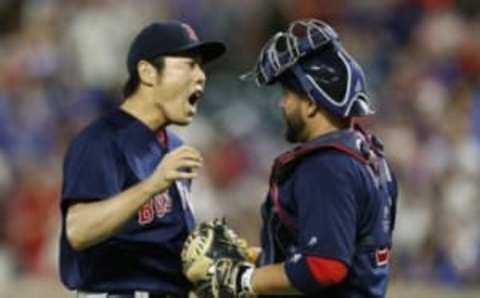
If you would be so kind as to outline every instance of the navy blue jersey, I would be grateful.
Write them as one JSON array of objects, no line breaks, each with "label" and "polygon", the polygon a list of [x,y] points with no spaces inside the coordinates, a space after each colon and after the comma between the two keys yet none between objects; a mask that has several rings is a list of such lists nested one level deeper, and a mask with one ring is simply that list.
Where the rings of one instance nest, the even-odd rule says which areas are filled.
[{"label": "navy blue jersey", "polygon": [[181,141],[172,133],[165,133],[166,144],[162,145],[155,133],[135,118],[119,109],[98,120],[81,132],[73,141],[64,159],[64,172],[61,204],[62,218],[62,227],[60,249],[60,270],[62,282],[70,289],[79,289],[87,291],[108,292],[138,290],[186,295],[190,287],[189,283],[183,275],[180,253],[184,241],[194,224],[191,210],[188,206],[189,181],[176,181],[166,193],[152,197],[115,235],[98,244],[79,252],[72,249],[65,235],[65,220],[67,208],[73,203],[81,201],[90,202],[107,199],[136,184],[151,174],[168,151],[181,145]]},{"label": "navy blue jersey", "polygon": [[[271,191],[262,207],[262,215],[264,223],[262,233],[262,254],[259,261],[259,266],[276,263],[285,262],[286,272],[292,284],[307,296],[316,297],[385,297],[389,271],[388,261],[394,220],[396,193],[396,182],[384,159],[376,155],[373,148],[368,147],[366,139],[358,131],[344,130],[322,136],[297,148],[277,159],[272,175]],[[305,259],[309,256],[323,257],[341,261],[349,267],[349,274],[340,285],[322,289],[312,276]]]}]

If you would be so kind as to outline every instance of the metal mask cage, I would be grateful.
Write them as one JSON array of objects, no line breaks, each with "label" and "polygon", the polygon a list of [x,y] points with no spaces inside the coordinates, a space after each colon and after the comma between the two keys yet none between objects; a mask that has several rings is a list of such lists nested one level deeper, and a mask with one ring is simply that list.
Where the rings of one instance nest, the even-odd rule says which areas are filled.
[{"label": "metal mask cage", "polygon": [[[292,72],[309,98],[322,106],[334,115],[341,117],[363,116],[374,113],[370,106],[363,70],[341,45],[337,34],[332,27],[321,21],[313,19],[294,21],[285,32],[280,32],[273,36],[265,45],[261,51],[254,70],[242,76],[241,80],[252,76],[259,87],[272,84],[288,69]],[[335,69],[332,75],[342,77],[342,85],[333,81],[325,83],[314,68],[320,68],[324,65]],[[326,59],[332,63],[321,62],[321,59]],[[327,55],[335,55],[330,57]]]},{"label": "metal mask cage", "polygon": [[254,71],[243,76],[242,79],[253,75],[257,86],[263,86],[269,84],[286,70],[296,63],[299,59],[331,42],[338,41],[338,34],[330,26],[323,22],[313,19],[303,20],[294,22],[290,25],[286,32],[279,32],[270,39],[262,49]]}]

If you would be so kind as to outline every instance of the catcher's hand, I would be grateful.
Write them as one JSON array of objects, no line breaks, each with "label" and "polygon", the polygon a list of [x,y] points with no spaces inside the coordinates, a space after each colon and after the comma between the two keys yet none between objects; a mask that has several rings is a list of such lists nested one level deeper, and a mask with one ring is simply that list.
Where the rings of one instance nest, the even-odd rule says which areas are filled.
[{"label": "catcher's hand", "polygon": [[212,273],[210,287],[214,298],[229,298],[238,297],[242,298],[255,297],[254,291],[251,286],[251,279],[254,269],[253,264],[247,262],[224,258],[221,258],[216,261],[210,269]]},{"label": "catcher's hand", "polygon": [[201,223],[187,238],[182,251],[183,270],[188,279],[194,284],[194,290],[198,297],[202,298],[225,297],[248,297],[252,292],[250,285],[250,279],[254,266],[249,262],[248,253],[245,245],[239,239],[235,232],[225,224],[225,220],[220,220],[216,219],[207,223]]}]

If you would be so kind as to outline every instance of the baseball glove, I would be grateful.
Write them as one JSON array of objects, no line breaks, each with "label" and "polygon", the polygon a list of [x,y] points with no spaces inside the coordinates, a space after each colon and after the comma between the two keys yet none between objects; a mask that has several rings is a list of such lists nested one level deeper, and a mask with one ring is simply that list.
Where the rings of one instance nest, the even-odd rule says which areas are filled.
[{"label": "baseball glove", "polygon": [[226,223],[224,219],[216,219],[212,221],[198,225],[195,229],[186,239],[181,255],[183,266],[183,270],[188,279],[194,284],[194,292],[199,298],[236,297],[248,297],[246,294],[248,289],[243,289],[241,281],[246,279],[245,272],[250,276],[253,271],[253,265],[249,261],[249,254],[246,244],[241,241],[237,235]]}]

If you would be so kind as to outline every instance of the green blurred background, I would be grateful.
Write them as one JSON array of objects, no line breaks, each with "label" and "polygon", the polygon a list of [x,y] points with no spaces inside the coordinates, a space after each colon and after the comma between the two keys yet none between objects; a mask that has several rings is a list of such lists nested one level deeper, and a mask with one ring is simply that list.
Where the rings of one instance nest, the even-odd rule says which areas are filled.
[{"label": "green blurred background", "polygon": [[289,21],[305,17],[316,17],[331,23],[338,31],[346,48],[364,67],[378,114],[367,124],[383,138],[400,181],[400,200],[395,237],[392,284],[388,297],[480,297],[480,243],[480,2],[475,0],[334,0],[156,0],[0,0],[0,297],[74,297],[60,285],[57,271],[59,220],[58,205],[63,155],[70,139],[90,121],[121,103],[121,87],[126,78],[125,56],[130,40],[145,25],[156,20],[179,19],[192,25],[202,38],[224,40],[229,50],[226,56],[208,68],[207,93],[200,103],[200,112],[191,127],[177,129],[187,142],[199,148],[206,158],[206,166],[194,185],[194,197],[198,218],[203,219],[224,215],[237,230],[253,244],[258,244],[259,206],[266,193],[269,168],[274,157],[289,147],[282,139],[282,124],[277,102],[280,93],[274,87],[261,90],[237,80],[238,75],[251,68],[262,45],[271,34],[286,27]]}]

